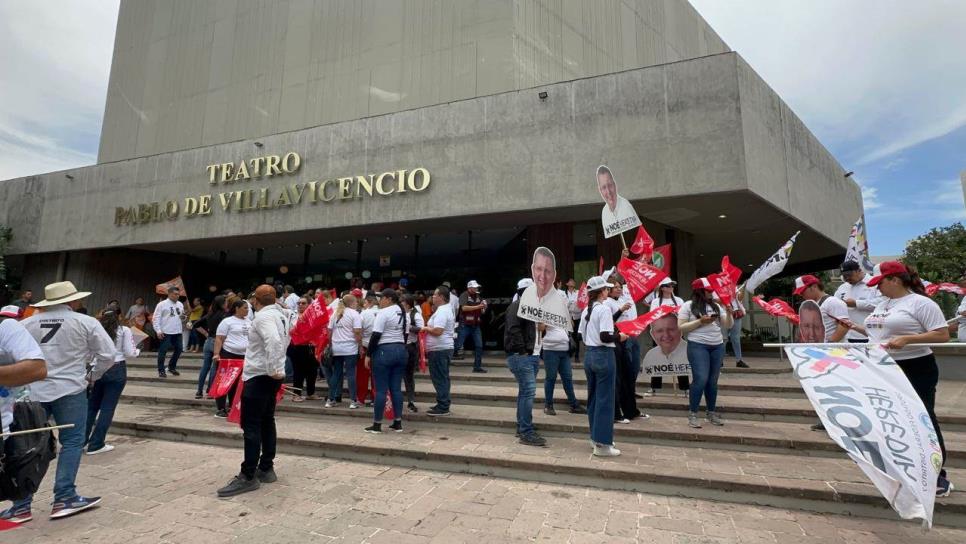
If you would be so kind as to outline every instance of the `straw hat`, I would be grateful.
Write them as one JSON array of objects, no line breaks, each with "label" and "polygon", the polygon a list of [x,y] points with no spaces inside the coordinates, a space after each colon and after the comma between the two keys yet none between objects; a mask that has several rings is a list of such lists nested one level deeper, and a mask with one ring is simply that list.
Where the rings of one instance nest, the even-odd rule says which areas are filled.
[{"label": "straw hat", "polygon": [[35,307],[45,307],[65,303],[82,299],[90,295],[90,292],[79,292],[71,281],[64,281],[47,285],[45,288],[45,299],[32,305]]}]

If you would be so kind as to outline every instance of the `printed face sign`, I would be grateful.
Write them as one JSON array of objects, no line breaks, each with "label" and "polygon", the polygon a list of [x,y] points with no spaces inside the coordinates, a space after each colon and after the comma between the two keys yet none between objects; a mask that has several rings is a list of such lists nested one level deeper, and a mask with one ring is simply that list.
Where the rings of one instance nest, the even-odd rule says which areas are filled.
[{"label": "printed face sign", "polygon": [[601,213],[601,220],[605,238],[609,238],[633,229],[641,225],[641,221],[629,201],[619,195],[615,178],[608,166],[600,165],[597,170],[597,187],[605,204]]},{"label": "printed face sign", "polygon": [[558,327],[570,332],[572,325],[566,296],[553,287],[556,276],[555,258],[552,252],[546,247],[538,247],[534,253],[531,268],[532,279],[534,283],[526,289],[521,297],[517,315],[521,318]]},{"label": "printed face sign", "polygon": [[799,342],[806,343],[821,343],[825,342],[825,330],[820,308],[816,302],[810,300],[806,300],[799,306]]},{"label": "printed face sign", "polygon": [[687,344],[681,335],[677,315],[670,314],[656,320],[651,324],[650,335],[657,345],[645,354],[643,361],[643,372],[649,376],[667,376],[690,375],[690,368],[687,357]]}]

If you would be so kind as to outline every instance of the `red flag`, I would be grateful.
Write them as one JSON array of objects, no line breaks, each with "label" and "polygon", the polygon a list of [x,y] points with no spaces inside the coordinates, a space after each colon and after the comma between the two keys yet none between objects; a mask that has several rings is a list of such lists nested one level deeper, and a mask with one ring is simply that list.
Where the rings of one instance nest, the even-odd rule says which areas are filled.
[{"label": "red flag", "polygon": [[799,315],[789,303],[779,298],[775,298],[766,303],[761,296],[756,296],[751,299],[769,314],[778,317],[784,317],[796,325],[800,323]]},{"label": "red flag", "polygon": [[589,303],[589,299],[587,291],[587,283],[583,282],[578,290],[578,294],[576,304],[578,308],[582,311],[587,307]]},{"label": "red flag", "polygon": [[671,262],[672,248],[671,244],[666,244],[655,248],[652,254],[651,263],[662,270],[666,275],[671,276]]},{"label": "red flag", "polygon": [[721,263],[722,271],[718,273],[708,275],[707,278],[710,282],[713,290],[718,296],[723,305],[729,305],[736,297],[737,282],[743,272],[740,269],[732,265],[728,256],[724,256]]},{"label": "red flag", "polygon": [[242,373],[244,361],[243,359],[221,359],[218,363],[215,379],[211,387],[210,396],[214,398],[226,396]]},{"label": "red flag", "polygon": [[636,302],[641,299],[656,288],[661,280],[668,276],[660,269],[640,261],[632,260],[625,257],[618,264],[617,269],[626,281],[632,298]]},{"label": "red flag", "polygon": [[426,346],[426,339],[427,333],[425,329],[421,329],[418,334],[419,360],[418,358],[419,370],[422,373],[426,373],[428,368]]},{"label": "red flag", "polygon": [[617,329],[621,332],[630,336],[639,336],[653,322],[665,316],[677,313],[679,306],[666,306],[662,305],[654,310],[640,316],[633,320],[620,322],[616,324]]},{"label": "red flag", "polygon": [[723,257],[721,262],[722,272],[727,273],[731,278],[732,281],[736,286],[742,274],[741,269],[735,266],[730,263],[730,259],[727,255]]},{"label": "red flag", "polygon": [[966,290],[954,283],[946,282],[940,283],[932,283],[925,287],[927,295],[931,297],[936,295],[940,291],[950,292],[959,295],[966,295]]},{"label": "red flag", "polygon": [[303,345],[313,343],[318,347],[318,343],[325,341],[327,344],[329,316],[329,310],[321,293],[299,317],[297,322],[290,332],[292,343],[296,345]]},{"label": "red flag", "polygon": [[602,275],[603,274],[604,266],[604,260],[602,256],[599,259],[599,266],[598,275]]},{"label": "red flag", "polygon": [[635,240],[629,249],[631,253],[643,255],[646,258],[650,258],[654,250],[654,241],[641,224],[638,229],[638,230]]},{"label": "red flag", "polygon": [[5,520],[0,520],[0,531],[7,530],[15,529],[21,526],[17,523]]},{"label": "red flag", "polygon": [[177,287],[180,291],[180,296],[188,297],[181,276],[178,276],[170,280],[156,285],[156,292],[157,294],[166,296],[170,287]]},{"label": "red flag", "polygon": [[[229,412],[227,417],[227,421],[241,425],[241,421],[242,399],[244,387],[244,381],[239,380],[235,390],[235,392]],[[285,386],[282,384],[276,394],[275,399],[276,404],[284,397],[285,391]]]}]

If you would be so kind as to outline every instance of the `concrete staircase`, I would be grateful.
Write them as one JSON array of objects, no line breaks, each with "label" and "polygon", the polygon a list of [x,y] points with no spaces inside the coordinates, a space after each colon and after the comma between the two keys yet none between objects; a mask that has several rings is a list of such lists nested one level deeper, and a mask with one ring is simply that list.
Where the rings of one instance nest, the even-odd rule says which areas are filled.
[{"label": "concrete staircase", "polygon": [[[564,483],[836,513],[899,519],[861,472],[825,434],[808,429],[817,419],[786,363],[764,359],[749,359],[752,369],[727,368],[720,381],[719,408],[725,418],[726,426],[691,429],[686,424],[686,396],[668,390],[674,380],[666,380],[663,394],[637,402],[651,417],[615,427],[615,440],[623,455],[608,460],[592,457],[586,416],[569,414],[559,380],[555,392],[557,416],[543,414],[543,387],[539,377],[533,418],[539,432],[549,439],[547,449],[519,445],[514,437],[516,384],[501,358],[486,357],[487,374],[471,374],[469,362],[457,361],[452,370],[452,416],[434,418],[424,413],[436,399],[428,375],[416,374],[418,412],[404,414],[405,432],[370,435],[361,430],[371,419],[371,409],[349,410],[346,404],[326,410],[320,401],[293,402],[286,398],[278,407],[279,449],[283,452],[558,483]],[[158,378],[153,358],[145,357],[129,362],[128,382],[111,431],[139,436],[241,447],[241,433],[237,426],[215,417],[213,400],[194,400],[200,357],[188,353],[179,364],[180,377]],[[939,413],[949,452],[947,466],[955,483],[959,469],[966,467],[966,411],[940,405]],[[966,493],[957,493],[937,501],[935,523],[966,527]],[[575,391],[582,403],[586,396],[586,381],[580,368],[575,369]],[[320,379],[318,395],[328,390]]]}]

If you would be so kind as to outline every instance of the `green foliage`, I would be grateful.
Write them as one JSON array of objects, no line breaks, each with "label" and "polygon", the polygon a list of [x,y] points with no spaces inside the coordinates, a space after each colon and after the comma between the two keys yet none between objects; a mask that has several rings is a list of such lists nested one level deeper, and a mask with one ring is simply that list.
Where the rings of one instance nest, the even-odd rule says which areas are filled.
[{"label": "green foliage", "polygon": [[6,278],[6,267],[4,259],[11,236],[11,228],[4,226],[0,226],[0,281],[5,280]]},{"label": "green foliage", "polygon": [[[956,282],[966,270],[966,229],[962,222],[956,222],[948,227],[936,228],[912,240],[907,244],[901,259],[905,264],[915,266],[922,278],[934,282]],[[947,315],[951,315],[957,305],[956,296],[950,293],[940,292],[934,298]]]}]

